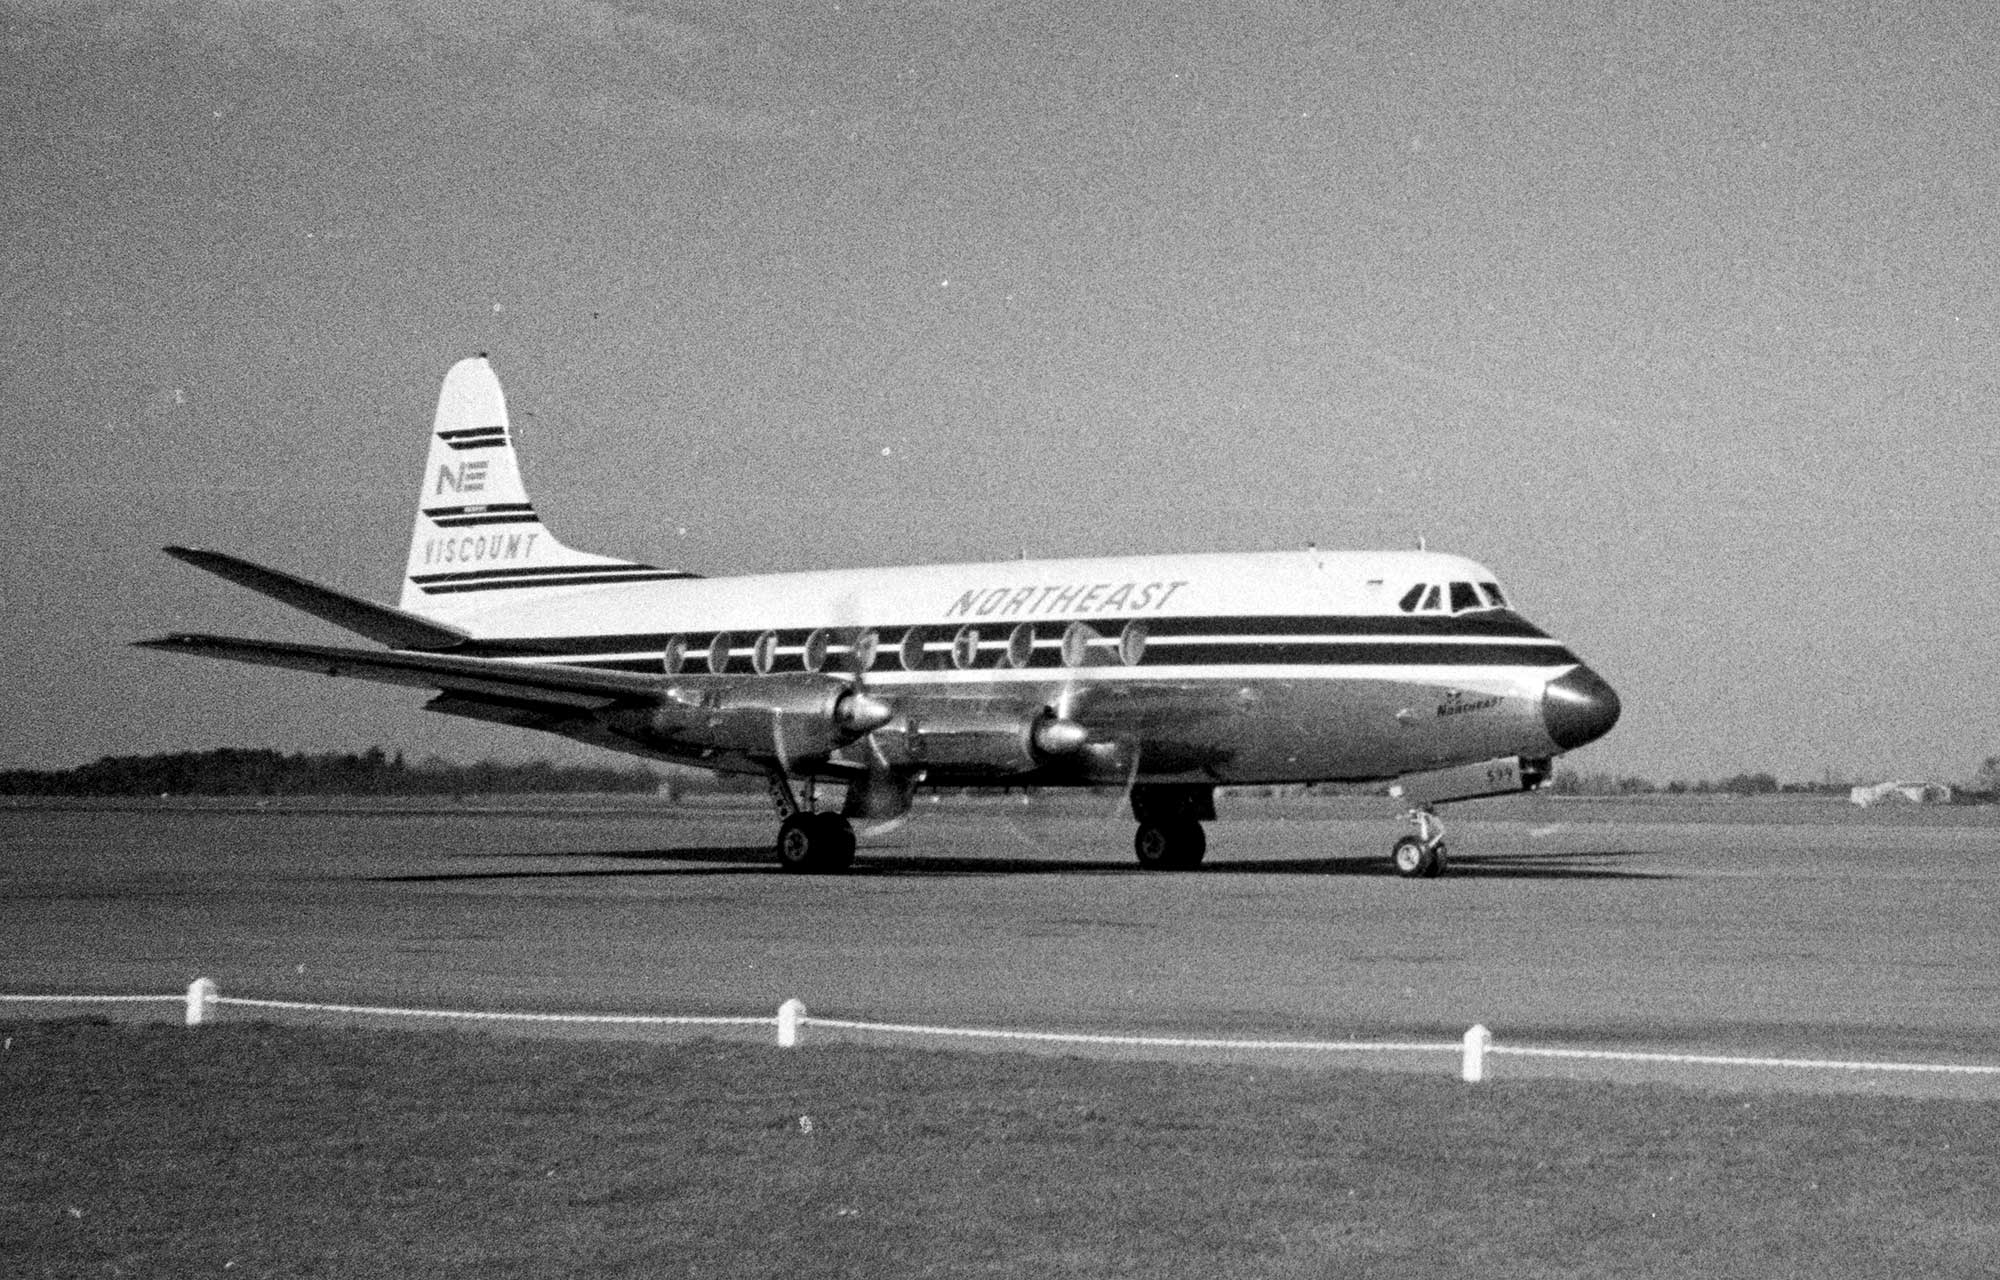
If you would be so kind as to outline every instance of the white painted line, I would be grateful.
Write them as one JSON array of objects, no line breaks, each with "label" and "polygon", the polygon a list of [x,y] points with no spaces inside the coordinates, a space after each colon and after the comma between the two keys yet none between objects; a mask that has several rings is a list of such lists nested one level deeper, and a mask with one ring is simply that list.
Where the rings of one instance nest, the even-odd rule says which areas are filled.
[{"label": "white painted line", "polygon": [[1187,1038],[1027,1031],[983,1028],[942,1027],[806,1017],[800,1020],[805,1025],[840,1029],[914,1035],[1134,1047],[1314,1051],[1460,1052],[1461,1046],[1456,1042],[1404,1043],[1400,1042],[1240,1040],[1215,1038]]},{"label": "white painted line", "polygon": [[270,1000],[219,996],[214,1003],[247,1007],[382,1016],[550,1023],[590,1023],[620,1025],[666,1025],[773,1026],[776,1020],[771,1017],[728,1016],[610,1015],[420,1009]]},{"label": "white painted line", "polygon": [[2000,1075],[2000,1065],[1918,1063],[1753,1057],[1528,1047],[1494,1043],[1487,1048],[1486,1053],[1551,1058],[1692,1065],[1858,1071],[1976,1074]]}]

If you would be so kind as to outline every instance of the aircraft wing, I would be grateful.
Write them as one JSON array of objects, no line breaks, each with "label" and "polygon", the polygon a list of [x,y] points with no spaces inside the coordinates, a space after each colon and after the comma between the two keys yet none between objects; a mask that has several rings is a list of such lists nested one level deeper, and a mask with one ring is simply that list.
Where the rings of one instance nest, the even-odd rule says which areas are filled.
[{"label": "aircraft wing", "polygon": [[219,552],[171,545],[163,550],[174,558],[289,605],[372,640],[397,648],[448,649],[468,639],[464,631],[322,586],[300,577]]},{"label": "aircraft wing", "polygon": [[414,652],[365,650],[195,634],[177,634],[136,643],[137,647],[416,687],[509,703],[596,710],[624,701],[652,701],[662,694],[663,677],[575,666]]}]

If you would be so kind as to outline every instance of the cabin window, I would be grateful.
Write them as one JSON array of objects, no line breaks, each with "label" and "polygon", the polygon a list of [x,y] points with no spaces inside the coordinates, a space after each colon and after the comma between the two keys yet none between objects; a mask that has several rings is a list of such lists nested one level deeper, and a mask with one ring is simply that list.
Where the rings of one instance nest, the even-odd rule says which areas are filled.
[{"label": "cabin window", "polygon": [[829,641],[825,629],[817,629],[808,634],[801,653],[801,661],[802,669],[808,672],[816,673],[822,670],[827,660]]},{"label": "cabin window", "polygon": [[728,670],[734,638],[727,632],[717,633],[710,641],[706,657],[708,667],[711,673],[721,675]]},{"label": "cabin window", "polygon": [[878,632],[872,629],[864,629],[853,639],[849,652],[851,668],[857,672],[867,672],[873,668],[880,645],[880,637]]},{"label": "cabin window", "polygon": [[1101,639],[1091,627],[1079,620],[1069,624],[1062,638],[1061,653],[1063,665],[1068,668],[1076,668],[1089,665],[1094,658],[1089,649]]},{"label": "cabin window", "polygon": [[1420,608],[1424,611],[1431,612],[1441,611],[1441,594],[1440,589],[1435,583],[1427,586]]},{"label": "cabin window", "polygon": [[1120,634],[1118,644],[1118,657],[1124,666],[1138,666],[1143,658],[1148,634],[1147,624],[1142,620],[1135,620],[1125,624]]},{"label": "cabin window", "polygon": [[976,627],[968,625],[960,628],[954,638],[951,651],[951,659],[954,667],[961,670],[972,668],[976,664],[980,640],[980,633]]},{"label": "cabin window", "polygon": [[1496,608],[1508,608],[1507,601],[1498,585],[1492,582],[1482,582],[1478,586],[1490,606]]},{"label": "cabin window", "polygon": [[1001,667],[1019,669],[1027,668],[1032,660],[1034,641],[1034,624],[1025,622],[1016,625],[1009,634],[1008,640],[1000,661]]},{"label": "cabin window", "polygon": [[1411,587],[1399,600],[1399,609],[1406,613],[1415,611],[1418,607],[1426,588],[1424,584],[1420,583]]},{"label": "cabin window", "polygon": [[900,658],[902,669],[913,672],[924,669],[926,658],[926,642],[921,628],[913,626],[906,631],[900,646]]},{"label": "cabin window", "polygon": [[760,675],[768,674],[773,670],[776,660],[779,638],[776,632],[767,630],[758,637],[753,646],[752,655],[753,669]]},{"label": "cabin window", "polygon": [[684,637],[676,635],[669,638],[664,647],[662,657],[662,666],[664,673],[670,676],[680,674],[685,658],[687,644]]},{"label": "cabin window", "polygon": [[1481,608],[1480,598],[1470,582],[1455,581],[1449,584],[1451,611],[1455,613]]}]

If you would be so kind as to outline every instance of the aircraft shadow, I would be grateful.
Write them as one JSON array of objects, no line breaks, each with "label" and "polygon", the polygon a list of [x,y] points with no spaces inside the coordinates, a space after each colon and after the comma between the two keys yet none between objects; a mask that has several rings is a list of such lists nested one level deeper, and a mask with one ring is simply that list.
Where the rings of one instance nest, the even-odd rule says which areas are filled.
[{"label": "aircraft shadow", "polygon": [[[1384,857],[1241,859],[1211,862],[1190,871],[1164,872],[1143,869],[1130,860],[958,856],[863,848],[845,876],[854,878],[1054,875],[1179,876],[1264,875],[1394,877],[1394,869]],[[784,874],[775,863],[769,845],[745,846],[692,846],[653,850],[590,850],[488,854],[478,856],[543,860],[580,859],[703,865],[564,868],[424,873],[372,877],[378,883],[422,883],[495,880]],[[1674,874],[1618,867],[1617,861],[1639,856],[1636,852],[1610,851],[1452,856],[1446,874],[1450,878],[1644,881],[1678,879]]]},{"label": "aircraft shadow", "polygon": [[[1203,876],[1261,875],[1391,877],[1397,874],[1386,857],[1243,859],[1210,862],[1186,871],[1145,870],[1130,860],[1060,860],[899,854],[862,850],[849,874],[860,876],[1038,875]],[[1452,857],[1445,875],[1456,878],[1599,880],[1660,880],[1680,878],[1669,873],[1619,868],[1611,861],[1639,855],[1621,851],[1522,856],[1505,855]]]},{"label": "aircraft shadow", "polygon": [[[1620,867],[1618,861],[1647,855],[1631,850],[1597,850],[1548,853],[1450,855],[1446,875],[1452,876],[1523,879],[1587,879],[1657,881],[1684,879],[1681,875],[1671,872]],[[1385,861],[1377,866],[1380,871],[1393,873]]]},{"label": "aircraft shadow", "polygon": [[371,877],[377,883],[411,883],[524,879],[688,876],[738,874],[781,874],[769,845],[747,846],[697,846],[660,850],[578,850],[563,852],[541,851],[473,854],[479,858],[625,860],[643,862],[700,862],[722,864],[703,868],[670,867],[562,869],[421,873]]}]

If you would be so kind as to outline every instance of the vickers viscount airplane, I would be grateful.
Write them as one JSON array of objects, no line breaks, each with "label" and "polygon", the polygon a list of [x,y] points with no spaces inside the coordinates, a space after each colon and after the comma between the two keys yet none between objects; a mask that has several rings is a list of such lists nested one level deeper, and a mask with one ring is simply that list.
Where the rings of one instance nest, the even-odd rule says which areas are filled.
[{"label": "vickers viscount airplane", "polygon": [[[1391,783],[1416,830],[1391,850],[1401,875],[1436,876],[1446,861],[1436,803],[1530,790],[1549,779],[1554,757],[1606,734],[1620,714],[1615,691],[1562,645],[1512,610],[1493,575],[1473,561],[1441,553],[1307,551],[997,562],[711,578],[568,549],[545,528],[523,485],[500,385],[484,357],[457,363],[442,384],[399,607],[380,605],[218,552],[170,546],[168,554],[378,642],[374,650],[182,634],[142,643],[148,648],[435,689],[428,710],[549,732],[618,751],[766,777],[781,819],[776,856],[791,871],[843,870],[855,855],[853,820],[901,816],[919,787],[1117,786],[1129,791],[1141,866],[1184,869],[1202,861],[1216,786],[1327,781]],[[822,812],[822,785],[842,798]]]}]

